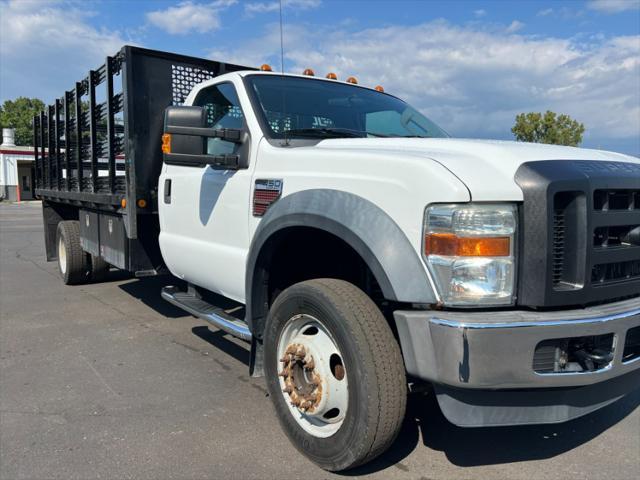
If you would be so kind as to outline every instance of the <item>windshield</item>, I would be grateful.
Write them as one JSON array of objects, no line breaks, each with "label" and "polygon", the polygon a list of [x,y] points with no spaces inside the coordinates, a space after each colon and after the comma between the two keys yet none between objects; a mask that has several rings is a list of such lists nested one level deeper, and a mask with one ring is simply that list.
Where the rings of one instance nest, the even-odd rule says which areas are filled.
[{"label": "windshield", "polygon": [[406,103],[390,95],[352,85],[304,78],[269,75],[253,75],[246,77],[261,108],[263,123],[269,130],[266,134],[273,138],[320,138],[376,137],[449,137],[442,129]]}]

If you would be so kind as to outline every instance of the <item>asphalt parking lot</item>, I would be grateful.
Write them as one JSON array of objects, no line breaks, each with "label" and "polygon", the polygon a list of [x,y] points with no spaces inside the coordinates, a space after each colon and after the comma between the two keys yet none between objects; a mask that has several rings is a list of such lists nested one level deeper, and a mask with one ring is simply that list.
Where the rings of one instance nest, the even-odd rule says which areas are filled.
[{"label": "asphalt parking lot", "polygon": [[[318,469],[295,451],[278,427],[262,380],[248,377],[249,347],[160,300],[159,291],[171,278],[136,279],[114,272],[107,283],[68,287],[58,279],[56,263],[45,262],[39,203],[0,204],[0,479],[108,479],[301,478],[308,479],[338,477]],[[460,429],[445,421],[431,395],[411,396],[408,414],[400,438],[386,455],[369,465],[341,476],[387,479],[636,479],[640,473],[640,390],[595,414],[561,425],[512,428]]]}]

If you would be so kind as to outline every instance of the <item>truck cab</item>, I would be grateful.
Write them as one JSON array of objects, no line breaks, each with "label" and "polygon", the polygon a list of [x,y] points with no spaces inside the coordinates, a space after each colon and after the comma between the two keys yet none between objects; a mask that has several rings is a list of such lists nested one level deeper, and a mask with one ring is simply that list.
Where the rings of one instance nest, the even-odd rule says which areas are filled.
[{"label": "truck cab", "polygon": [[[189,286],[186,290],[170,284],[160,293],[165,299],[251,345],[251,374],[264,377],[280,424],[295,447],[326,470],[344,470],[365,463],[386,450],[398,433],[405,413],[407,390],[430,384],[445,416],[455,425],[471,427],[564,422],[612,403],[640,385],[640,159],[616,153],[562,146],[454,138],[414,108],[384,90],[307,72],[301,75],[218,65],[219,73],[193,86],[183,102],[160,101],[162,114],[145,133],[156,142],[152,150],[129,141],[125,171],[128,184],[141,161],[149,162],[156,173],[145,188],[137,184],[133,206],[130,186],[120,194],[125,203],[106,212],[87,199],[41,186],[49,258],[58,260],[64,281],[75,283],[102,262],[135,271],[134,265],[153,265],[137,273],[160,274],[165,269]],[[122,226],[122,255],[113,257],[112,227],[90,228],[110,222]],[[149,212],[140,213],[140,197],[151,201]],[[136,237],[131,239],[132,207],[136,210]],[[136,60],[130,49],[123,54],[125,65]],[[141,123],[129,119],[128,134]],[[69,271],[85,271],[70,282]],[[222,297],[232,305],[219,306]]]}]

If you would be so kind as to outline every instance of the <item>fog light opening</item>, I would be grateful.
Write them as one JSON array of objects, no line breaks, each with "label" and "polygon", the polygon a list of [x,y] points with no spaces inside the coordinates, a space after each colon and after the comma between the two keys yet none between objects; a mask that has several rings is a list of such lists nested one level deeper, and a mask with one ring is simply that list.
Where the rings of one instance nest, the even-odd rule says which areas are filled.
[{"label": "fog light opening", "polygon": [[601,335],[546,340],[539,343],[535,350],[533,361],[533,368],[536,373],[544,374],[565,373],[582,373],[598,371],[608,367],[614,359],[614,333]]}]

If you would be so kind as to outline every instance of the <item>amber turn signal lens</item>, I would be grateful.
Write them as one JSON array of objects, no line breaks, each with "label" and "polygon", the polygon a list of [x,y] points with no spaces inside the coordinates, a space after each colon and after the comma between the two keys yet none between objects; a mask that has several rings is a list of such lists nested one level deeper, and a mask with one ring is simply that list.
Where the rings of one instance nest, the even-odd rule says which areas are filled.
[{"label": "amber turn signal lens", "polygon": [[348,78],[347,79],[346,81],[347,83],[358,84],[358,82],[356,78],[352,76]]},{"label": "amber turn signal lens", "polygon": [[145,208],[147,205],[147,201],[144,199],[139,199],[137,202],[138,207],[141,208]]},{"label": "amber turn signal lens", "polygon": [[375,89],[376,91],[384,93],[384,88],[381,86],[379,85],[375,87]]},{"label": "amber turn signal lens", "polygon": [[125,198],[122,198],[120,203],[122,208],[126,208],[127,202]]},{"label": "amber turn signal lens", "polygon": [[162,152],[167,154],[171,153],[171,134],[166,133],[162,135]]},{"label": "amber turn signal lens", "polygon": [[308,68],[304,70],[303,75],[308,76],[314,76],[315,74],[313,70],[309,68]]},{"label": "amber turn signal lens", "polygon": [[337,77],[338,78],[336,74],[332,72],[331,72],[326,75],[326,79],[337,80]]},{"label": "amber turn signal lens", "polygon": [[272,71],[272,67],[271,66],[267,64],[262,64],[260,68],[261,71],[266,71],[270,72]]},{"label": "amber turn signal lens", "polygon": [[432,233],[425,236],[425,255],[455,256],[478,257],[498,257],[510,255],[510,237],[458,237],[457,235],[446,233]]}]

